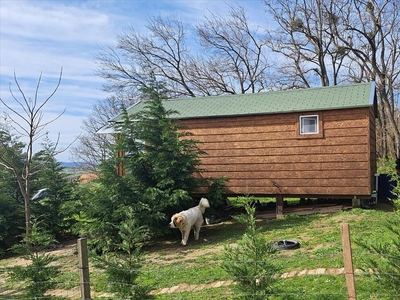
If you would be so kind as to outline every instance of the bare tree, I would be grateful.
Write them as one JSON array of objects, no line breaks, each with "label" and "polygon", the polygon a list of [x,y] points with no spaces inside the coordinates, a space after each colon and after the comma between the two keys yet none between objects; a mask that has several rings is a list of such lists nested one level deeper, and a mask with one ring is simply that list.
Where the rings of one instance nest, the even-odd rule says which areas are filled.
[{"label": "bare tree", "polygon": [[[43,164],[33,165],[32,160],[34,152],[34,146],[38,140],[46,136],[45,127],[63,115],[65,108],[60,114],[50,121],[44,122],[43,120],[44,114],[43,110],[45,106],[54,95],[59,87],[62,75],[61,69],[58,81],[54,89],[47,98],[42,101],[38,99],[40,86],[42,75],[40,75],[33,98],[28,98],[20,87],[16,74],[14,72],[14,80],[21,97],[17,97],[13,91],[10,84],[10,93],[14,102],[18,108],[14,108],[10,101],[6,101],[0,98],[0,102],[14,115],[8,115],[10,131],[14,131],[22,138],[26,139],[25,150],[24,156],[22,160],[23,167],[18,166],[22,159],[15,161],[16,156],[9,152],[13,149],[8,147],[9,140],[0,140],[0,165],[12,172],[18,184],[19,188],[24,200],[25,210],[26,232],[26,236],[29,236],[31,227],[30,204],[31,191],[30,190],[31,176],[43,169]],[[54,156],[66,150],[66,149],[58,149],[58,145],[59,135],[57,141],[49,151],[51,156]]]},{"label": "bare tree", "polygon": [[118,93],[118,95],[111,96],[94,104],[91,112],[83,122],[82,129],[86,132],[78,138],[79,145],[72,147],[71,151],[73,154],[75,161],[79,162],[82,169],[96,174],[98,171],[99,162],[109,157],[108,151],[115,138],[112,132],[107,133],[105,129],[103,133],[99,133],[102,129],[107,126],[108,121],[120,113],[123,107],[128,107],[134,104],[136,100],[131,96],[121,94],[123,93]]},{"label": "bare tree", "polygon": [[145,87],[150,75],[153,74],[157,77],[168,83],[169,89],[176,97],[181,96],[188,96],[192,97],[196,96],[188,79],[185,67],[189,58],[189,51],[185,45],[186,35],[185,27],[183,23],[174,19],[164,19],[158,17],[150,19],[147,27],[150,32],[148,35],[137,32],[134,28],[119,35],[117,49],[109,46],[101,51],[97,58],[99,66],[98,73],[101,77],[105,78],[108,82],[105,86],[105,90],[113,92],[124,90],[134,94],[140,87]]},{"label": "bare tree", "polygon": [[254,93],[262,91],[266,88],[266,73],[269,67],[267,58],[265,37],[255,30],[251,29],[249,23],[245,10],[240,7],[230,7],[229,14],[226,18],[213,14],[208,18],[197,26],[197,32],[200,39],[200,43],[207,52],[206,64],[198,65],[196,69],[200,70],[193,77],[206,79],[204,83],[218,94],[228,93],[233,94]]},{"label": "bare tree", "polygon": [[348,79],[356,82],[368,80],[372,80],[376,82],[380,108],[379,123],[380,157],[399,157],[399,138],[400,134],[396,118],[397,103],[399,98],[400,84],[399,78],[400,72],[400,5],[399,1],[383,0],[378,1],[370,0],[352,0],[350,1],[334,1],[335,5],[340,5],[341,9],[339,17],[341,26],[335,26],[333,31],[338,43],[349,55],[352,64],[348,66]]},{"label": "bare tree", "polygon": [[251,28],[244,8],[231,6],[226,17],[213,15],[204,22],[193,28],[172,17],[168,18],[154,17],[149,20],[147,27],[147,32],[139,32],[134,28],[120,34],[117,38],[117,45],[102,48],[96,58],[98,66],[97,73],[106,80],[104,90],[114,95],[94,105],[92,113],[84,123],[83,129],[87,132],[79,138],[80,144],[72,150],[76,158],[96,170],[96,163],[104,157],[103,146],[109,143],[108,137],[104,135],[98,135],[97,131],[112,117],[120,111],[116,103],[128,106],[139,100],[138,91],[146,86],[152,76],[163,82],[167,90],[167,97],[173,98],[180,97],[193,97],[225,94],[248,93],[254,93],[265,89],[268,84],[266,73],[268,69],[266,54],[265,37],[260,34],[257,29]]},{"label": "bare tree", "polygon": [[263,1],[267,7],[269,12],[277,23],[278,27],[273,29],[269,29],[268,45],[272,51],[283,56],[281,60],[278,58],[282,63],[278,65],[278,72],[281,77],[278,81],[287,88],[300,87],[310,87],[319,84],[323,86],[334,85],[338,84],[340,79],[340,73],[346,53],[335,44],[335,39],[330,30],[331,24],[335,24],[338,20],[335,18],[336,14],[329,2],[324,0],[314,0],[310,1],[302,0],[272,0],[274,1]]},{"label": "bare tree", "polygon": [[106,90],[112,92],[123,90],[136,90],[141,87],[145,87],[150,74],[165,83],[169,97],[192,97],[210,95],[244,93],[248,92],[253,93],[258,92],[266,88],[266,78],[265,73],[268,67],[265,49],[265,37],[250,26],[245,10],[241,7],[230,7],[227,17],[221,17],[213,14],[195,29],[173,18],[165,18],[157,17],[150,19],[147,27],[149,34],[140,33],[133,29],[118,36],[118,44],[116,48],[109,46],[101,51],[97,58],[99,66],[98,74],[107,80]]}]

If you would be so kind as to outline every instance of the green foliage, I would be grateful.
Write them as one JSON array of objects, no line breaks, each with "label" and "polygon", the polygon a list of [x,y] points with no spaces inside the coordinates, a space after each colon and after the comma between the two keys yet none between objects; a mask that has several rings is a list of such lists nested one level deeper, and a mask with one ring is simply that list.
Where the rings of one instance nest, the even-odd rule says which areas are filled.
[{"label": "green foliage", "polygon": [[[24,151],[25,144],[19,141],[18,137],[13,136],[5,130],[0,129],[0,159],[7,162],[15,168],[13,169],[0,167],[0,247],[5,249],[11,246],[17,241],[16,237],[21,235],[23,231],[25,213],[24,200],[20,191],[25,188],[24,171],[24,166],[26,158]],[[29,176],[29,188],[33,195],[38,189],[47,188],[46,196],[36,200],[30,200],[29,203],[32,217],[41,219],[41,228],[55,235],[63,230],[70,230],[64,226],[63,221],[64,216],[61,211],[61,207],[62,203],[69,200],[69,196],[72,186],[64,177],[63,169],[60,164],[54,157],[54,145],[47,138],[42,145],[43,149],[33,155],[31,163],[31,172]],[[19,176],[21,186],[18,185],[17,176]]]},{"label": "green foliage", "polygon": [[[122,136],[121,140],[126,154],[123,162],[132,177],[132,181],[136,182],[136,189],[144,208],[150,207],[153,212],[144,219],[142,224],[146,224],[156,232],[165,233],[165,223],[169,215],[192,204],[190,194],[199,186],[200,181],[191,175],[199,171],[198,167],[200,163],[199,155],[204,153],[197,148],[197,141],[190,138],[191,134],[186,132],[171,119],[171,115],[177,112],[166,110],[162,103],[165,98],[162,84],[158,83],[154,80],[149,83],[149,87],[142,90],[145,101],[145,109],[138,114],[129,117],[122,129]],[[154,215],[154,211],[160,212],[160,215]],[[138,217],[143,217],[140,211]]]},{"label": "green foliage", "polygon": [[24,208],[21,202],[19,203],[8,194],[6,193],[0,193],[0,256],[1,257],[3,252],[5,251],[17,241],[16,237],[22,233],[23,222]]},{"label": "green foliage", "polygon": [[400,226],[399,228],[400,220],[400,212],[396,211],[394,214],[389,216],[385,224],[389,234],[385,239],[364,241],[361,245],[368,250],[371,254],[365,258],[366,271],[372,270],[374,276],[379,284],[389,289],[397,290],[400,284]]},{"label": "green foliage", "polygon": [[379,158],[377,162],[377,172],[380,174],[387,174],[392,175],[397,173],[396,170],[396,163],[394,159],[388,158]]},{"label": "green foliage", "polygon": [[221,214],[220,211],[223,211],[227,204],[226,202],[226,198],[224,195],[226,191],[226,187],[225,183],[229,180],[226,178],[215,178],[217,179],[213,179],[209,180],[211,181],[207,195],[207,199],[212,199],[212,207],[205,212],[205,216],[212,216],[210,215],[218,216]]},{"label": "green foliage", "polygon": [[37,191],[46,187],[47,189],[45,196],[40,199],[31,201],[31,212],[32,216],[41,219],[43,229],[44,229],[55,235],[63,231],[71,231],[67,224],[63,222],[65,215],[62,211],[62,207],[63,203],[69,201],[73,186],[65,177],[61,163],[56,160],[52,152],[54,145],[49,141],[43,144],[43,150],[36,153],[33,157],[32,163],[33,167],[38,166],[39,171],[32,176],[31,185],[31,191]]},{"label": "green foliage", "polygon": [[30,260],[30,264],[26,266],[18,266],[11,268],[10,277],[10,281],[23,281],[26,283],[25,288],[25,295],[30,297],[39,297],[43,299],[51,298],[44,296],[45,292],[50,289],[55,287],[56,283],[53,279],[60,273],[59,266],[48,265],[58,259],[56,257],[48,254],[43,251],[51,245],[55,243],[53,236],[39,227],[40,222],[36,221],[32,223],[31,234],[27,237],[25,236],[21,243],[14,245],[12,249],[16,253],[21,254],[26,260]]},{"label": "green foliage", "polygon": [[148,237],[148,233],[144,227],[138,225],[134,217],[133,209],[131,207],[127,207],[125,211],[125,220],[121,222],[118,232],[122,242],[116,246],[120,251],[113,253],[108,252],[97,258],[98,265],[105,270],[108,282],[112,282],[111,291],[116,293],[116,295],[124,299],[149,299],[152,297],[148,295],[150,287],[136,284],[136,281],[139,274],[143,262],[142,255],[142,247],[144,242]]},{"label": "green foliage", "polygon": [[241,215],[236,218],[238,221],[246,224],[246,230],[241,239],[237,242],[237,246],[225,246],[223,258],[223,267],[227,273],[231,275],[238,284],[234,287],[238,292],[240,298],[245,299],[268,299],[268,295],[271,291],[271,287],[275,280],[274,275],[276,272],[276,268],[272,263],[272,254],[276,251],[271,243],[267,242],[261,233],[260,229],[256,229],[255,208],[251,204],[251,199],[245,198],[246,202],[245,207],[247,215]]},{"label": "green foliage", "polygon": [[[23,200],[15,175],[11,169],[0,166],[0,254],[17,241],[15,238],[23,233],[24,219],[24,209]],[[3,127],[3,124],[0,124],[0,159],[4,161],[10,161],[15,166],[16,170],[23,168],[23,150],[25,145],[21,142],[19,142],[18,138],[10,134],[7,128]]]},{"label": "green foliage", "polygon": [[373,269],[373,275],[379,284],[388,288],[389,289],[397,290],[400,283],[400,225],[400,179],[396,169],[396,162],[392,159],[380,159],[378,162],[378,171],[382,173],[390,175],[392,180],[395,182],[392,192],[395,197],[392,201],[396,210],[394,214],[389,215],[385,223],[384,224],[389,234],[385,236],[381,235],[381,239],[377,240],[373,240],[369,239],[360,243],[361,246],[371,252],[371,255],[365,258],[366,271]]},{"label": "green foliage", "polygon": [[[193,176],[195,172],[199,171],[198,167],[200,163],[199,156],[202,152],[197,148],[197,142],[190,138],[190,133],[186,132],[176,124],[170,117],[174,112],[166,110],[161,102],[164,98],[163,85],[154,80],[149,83],[148,88],[142,90],[142,97],[145,102],[145,109],[137,115],[128,115],[127,111],[123,110],[124,122],[117,127],[118,134],[115,145],[110,148],[111,158],[102,162],[100,168],[101,172],[98,185],[92,186],[83,197],[75,193],[75,205],[69,205],[69,209],[73,215],[78,216],[80,224],[75,227],[81,235],[89,236],[90,240],[101,251],[110,250],[119,244],[120,237],[115,230],[124,218],[123,213],[127,207],[131,207],[135,219],[140,226],[145,226],[153,236],[171,233],[171,229],[167,226],[169,217],[176,212],[194,204],[190,195],[203,182]],[[115,166],[122,166],[125,172],[125,176],[118,176]],[[124,153],[116,157],[115,153]]]},{"label": "green foliage", "polygon": [[[90,245],[100,252],[110,250],[115,250],[114,246],[120,241],[117,225],[123,220],[123,214],[126,207],[125,203],[130,200],[128,192],[122,193],[119,188],[121,186],[117,183],[113,184],[98,184],[97,183],[84,186],[79,186],[74,189],[72,195],[72,201],[63,204],[63,210],[65,214],[69,213],[70,217],[67,221],[72,225],[73,232],[82,236],[86,236]],[[117,175],[115,178],[118,179]]]}]

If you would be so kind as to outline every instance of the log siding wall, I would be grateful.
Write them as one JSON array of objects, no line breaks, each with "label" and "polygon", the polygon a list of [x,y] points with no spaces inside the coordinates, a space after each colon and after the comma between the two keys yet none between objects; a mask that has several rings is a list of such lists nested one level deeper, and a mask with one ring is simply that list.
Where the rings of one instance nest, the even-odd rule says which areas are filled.
[{"label": "log siding wall", "polygon": [[[366,108],[282,114],[179,120],[179,122],[194,134],[193,138],[202,142],[197,145],[208,154],[201,157],[203,172],[202,177],[225,177],[229,179],[227,185],[230,195],[244,195],[273,196],[278,195],[302,197],[350,197],[369,198],[373,188],[375,168],[375,120],[372,109]],[[319,133],[314,135],[299,135],[299,115],[319,115]]]}]

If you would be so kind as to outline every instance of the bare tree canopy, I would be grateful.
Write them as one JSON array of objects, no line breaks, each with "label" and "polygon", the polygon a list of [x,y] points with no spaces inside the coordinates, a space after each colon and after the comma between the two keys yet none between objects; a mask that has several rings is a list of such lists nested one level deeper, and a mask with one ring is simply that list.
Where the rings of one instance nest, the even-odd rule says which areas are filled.
[{"label": "bare tree canopy", "polygon": [[397,106],[400,84],[399,78],[400,70],[400,2],[388,0],[370,1],[352,0],[350,6],[341,5],[343,13],[341,19],[344,25],[335,27],[334,33],[338,41],[349,54],[351,62],[348,66],[348,76],[349,80],[359,81],[372,80],[376,82],[379,99],[380,109],[379,126],[380,132],[378,132],[380,156],[385,157],[389,156],[394,157],[399,157],[399,135]]},{"label": "bare tree canopy", "polygon": [[197,26],[197,32],[200,39],[200,43],[207,51],[207,69],[204,70],[204,74],[207,74],[207,81],[203,84],[212,88],[214,82],[216,86],[213,90],[216,94],[227,93],[233,94],[250,92],[253,93],[261,91],[266,88],[266,73],[269,67],[267,59],[265,37],[255,30],[250,28],[249,21],[243,8],[239,7],[230,7],[228,17],[226,18],[213,14],[202,23]]},{"label": "bare tree canopy", "polygon": [[105,90],[114,92],[123,90],[135,94],[139,88],[145,87],[151,71],[156,76],[162,78],[170,83],[170,90],[175,92],[180,96],[195,96],[191,88],[185,70],[185,65],[189,59],[188,56],[188,51],[185,45],[186,32],[182,23],[176,20],[168,19],[164,20],[159,17],[150,19],[149,23],[147,27],[151,34],[143,34],[138,32],[133,28],[129,31],[120,34],[117,38],[118,42],[117,49],[109,46],[101,51],[97,58],[99,65],[98,74],[107,80]]},{"label": "bare tree canopy", "polygon": [[116,48],[109,46],[102,50],[96,59],[99,65],[98,74],[107,80],[105,87],[106,91],[133,90],[146,86],[146,81],[151,73],[165,83],[171,97],[193,97],[197,96],[257,92],[266,88],[265,71],[268,67],[265,50],[265,38],[252,28],[245,11],[241,6],[230,7],[228,16],[224,17],[213,15],[195,29],[173,18],[167,18],[155,17],[150,19],[147,27],[148,34],[140,33],[133,29],[118,36],[118,44]]},{"label": "bare tree canopy", "polygon": [[309,87],[317,85],[326,86],[333,84],[338,85],[340,72],[345,56],[346,52],[335,43],[335,38],[332,34],[330,27],[338,21],[333,16],[337,16],[337,12],[333,11],[333,7],[329,5],[328,1],[305,1],[278,0],[274,1],[265,1],[268,10],[278,24],[277,28],[267,30],[269,33],[268,44],[271,50],[282,56],[282,62],[277,69],[282,76],[276,79],[286,88],[299,87]]}]

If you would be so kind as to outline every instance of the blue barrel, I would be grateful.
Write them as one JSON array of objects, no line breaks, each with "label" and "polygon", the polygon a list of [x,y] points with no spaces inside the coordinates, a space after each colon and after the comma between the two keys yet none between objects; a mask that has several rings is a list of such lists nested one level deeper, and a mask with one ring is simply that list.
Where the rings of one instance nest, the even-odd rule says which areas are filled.
[{"label": "blue barrel", "polygon": [[394,188],[396,185],[396,181],[392,179],[391,175],[385,174],[380,174],[378,178],[378,199],[381,200],[389,200],[396,199],[396,196],[392,193]]}]

